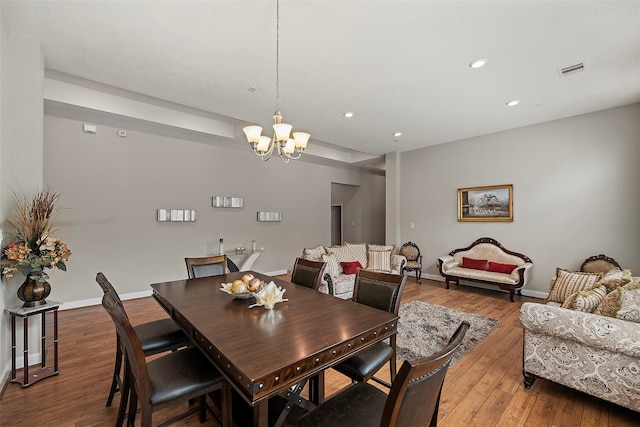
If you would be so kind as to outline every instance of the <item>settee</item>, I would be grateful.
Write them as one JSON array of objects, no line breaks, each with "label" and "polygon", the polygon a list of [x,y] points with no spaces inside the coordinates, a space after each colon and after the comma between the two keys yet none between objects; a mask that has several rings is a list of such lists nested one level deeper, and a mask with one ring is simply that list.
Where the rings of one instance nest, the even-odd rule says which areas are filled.
[{"label": "settee", "polygon": [[[363,243],[345,243],[344,245],[336,246],[326,246],[320,245],[310,248],[304,248],[300,257],[309,260],[326,262],[327,266],[320,286],[319,291],[344,299],[350,299],[353,294],[356,273],[358,268],[376,271],[388,272],[394,274],[401,274],[406,261],[405,257],[397,253],[397,248],[393,245],[378,245]],[[290,275],[292,267],[288,267]]]},{"label": "settee", "polygon": [[531,276],[532,262],[530,258],[520,253],[514,252],[505,248],[497,240],[487,237],[483,237],[473,242],[470,246],[453,250],[447,255],[438,258],[438,266],[440,274],[445,278],[446,288],[449,289],[451,283],[458,285],[460,279],[487,284],[495,285],[509,292],[510,301],[514,302],[514,294],[517,290],[519,295],[521,290],[530,280]]},{"label": "settee", "polygon": [[601,264],[605,273],[594,269],[579,272],[557,269],[551,284],[549,298],[545,304],[526,302],[521,306],[520,319],[524,331],[523,346],[523,371],[525,388],[531,388],[537,376],[552,381],[636,411],[640,411],[640,321],[640,277],[632,277],[630,271],[620,269],[615,260],[606,267],[605,255],[598,255],[591,264]]}]

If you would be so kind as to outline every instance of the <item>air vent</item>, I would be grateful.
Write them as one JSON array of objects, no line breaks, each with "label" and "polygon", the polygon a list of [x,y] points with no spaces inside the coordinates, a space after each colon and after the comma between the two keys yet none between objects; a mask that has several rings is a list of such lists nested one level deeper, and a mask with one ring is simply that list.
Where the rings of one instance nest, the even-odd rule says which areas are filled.
[{"label": "air vent", "polygon": [[576,73],[581,72],[584,70],[584,63],[580,63],[565,67],[559,69],[559,73],[560,77],[571,75]]}]

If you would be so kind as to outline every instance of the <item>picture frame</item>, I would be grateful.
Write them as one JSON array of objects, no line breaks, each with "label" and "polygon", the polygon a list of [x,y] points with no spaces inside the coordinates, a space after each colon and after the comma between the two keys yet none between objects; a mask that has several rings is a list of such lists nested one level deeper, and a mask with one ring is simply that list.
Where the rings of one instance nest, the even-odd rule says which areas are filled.
[{"label": "picture frame", "polygon": [[464,188],[458,189],[458,222],[513,222],[513,184],[507,184],[505,185],[500,185]]}]

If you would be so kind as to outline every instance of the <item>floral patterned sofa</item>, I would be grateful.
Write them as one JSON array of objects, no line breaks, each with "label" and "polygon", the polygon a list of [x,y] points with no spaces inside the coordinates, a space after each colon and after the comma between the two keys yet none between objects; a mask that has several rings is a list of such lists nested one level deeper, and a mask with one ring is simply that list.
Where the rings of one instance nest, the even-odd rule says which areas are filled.
[{"label": "floral patterned sofa", "polygon": [[[346,243],[340,246],[325,246],[319,245],[312,248],[305,248],[299,257],[310,260],[327,262],[327,266],[319,291],[344,299],[348,299],[352,297],[357,268],[362,268],[370,270],[388,272],[400,275],[407,260],[404,256],[398,255],[396,245],[381,245],[362,243]],[[288,271],[291,275],[292,265]]]},{"label": "floral patterned sofa", "polygon": [[[521,306],[520,320],[524,330],[523,363],[524,384],[527,389],[532,386],[536,377],[541,377],[636,411],[640,411],[640,317],[640,277],[632,277],[630,270],[622,270],[614,259],[599,254],[587,260],[580,272],[557,269],[546,304],[527,302]],[[599,265],[602,270],[584,268],[586,264]]]}]

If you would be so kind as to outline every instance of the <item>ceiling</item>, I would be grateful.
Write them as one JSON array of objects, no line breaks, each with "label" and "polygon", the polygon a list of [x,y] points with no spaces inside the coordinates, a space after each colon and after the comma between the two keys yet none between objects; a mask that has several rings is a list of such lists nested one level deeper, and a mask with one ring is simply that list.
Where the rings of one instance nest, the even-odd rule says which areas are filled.
[{"label": "ceiling", "polygon": [[[633,103],[640,102],[640,1],[330,1],[280,0],[280,108],[285,121],[312,135],[311,143],[327,143],[374,155],[404,151]],[[214,113],[233,119],[269,127],[275,107],[276,2],[272,1],[1,1],[2,12],[10,33],[27,34],[41,41],[46,68]],[[559,68],[583,62],[585,70],[561,78]],[[483,68],[471,69],[468,63],[481,57],[489,60]],[[520,99],[520,105],[507,108],[506,101]],[[346,111],[355,113],[349,120],[343,116]]]}]

